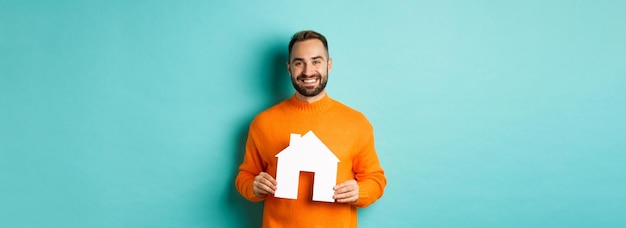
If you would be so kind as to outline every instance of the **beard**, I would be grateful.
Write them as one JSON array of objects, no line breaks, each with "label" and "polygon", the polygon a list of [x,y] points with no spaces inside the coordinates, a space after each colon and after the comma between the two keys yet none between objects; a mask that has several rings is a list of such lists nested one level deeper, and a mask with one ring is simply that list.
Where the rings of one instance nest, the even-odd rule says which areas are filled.
[{"label": "beard", "polygon": [[[297,92],[306,97],[313,97],[319,95],[325,88],[327,83],[328,77],[322,77],[321,74],[317,73],[317,74],[310,76],[300,75],[295,78],[291,77],[292,84],[296,90]],[[315,86],[304,86],[299,84],[300,81],[309,78],[315,78],[319,81],[319,85]]]}]

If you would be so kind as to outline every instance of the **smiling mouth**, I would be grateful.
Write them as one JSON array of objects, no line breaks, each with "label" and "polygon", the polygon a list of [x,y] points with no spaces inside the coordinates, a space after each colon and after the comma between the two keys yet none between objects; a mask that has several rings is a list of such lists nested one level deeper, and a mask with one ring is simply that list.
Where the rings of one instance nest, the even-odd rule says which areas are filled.
[{"label": "smiling mouth", "polygon": [[304,86],[314,86],[319,82],[319,78],[317,77],[309,77],[307,78],[300,78],[299,80],[303,85]]}]

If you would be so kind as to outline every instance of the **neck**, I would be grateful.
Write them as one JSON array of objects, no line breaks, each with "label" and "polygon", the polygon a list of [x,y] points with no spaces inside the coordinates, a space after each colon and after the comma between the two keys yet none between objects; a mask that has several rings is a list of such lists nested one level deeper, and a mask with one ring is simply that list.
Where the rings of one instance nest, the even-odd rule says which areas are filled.
[{"label": "neck", "polygon": [[318,101],[323,98],[326,94],[325,90],[324,90],[317,95],[315,96],[305,96],[297,92],[296,93],[296,98],[297,98],[301,101],[307,102],[308,103],[312,103]]}]

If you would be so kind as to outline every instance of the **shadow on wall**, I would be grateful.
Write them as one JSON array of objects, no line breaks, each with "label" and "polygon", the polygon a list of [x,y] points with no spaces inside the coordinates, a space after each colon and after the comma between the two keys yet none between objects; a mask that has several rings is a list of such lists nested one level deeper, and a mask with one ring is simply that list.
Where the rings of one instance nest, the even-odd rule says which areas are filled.
[{"label": "shadow on wall", "polygon": [[227,186],[229,195],[227,204],[233,207],[234,213],[242,219],[235,221],[242,227],[261,227],[263,208],[263,202],[259,203],[254,203],[247,200],[241,196],[235,187],[234,182],[238,172],[238,168],[242,161],[245,151],[245,145],[247,138],[249,125],[254,116],[259,112],[291,96],[293,92],[286,67],[286,62],[288,58],[286,48],[287,45],[282,43],[273,45],[267,45],[272,48],[266,50],[263,55],[267,61],[259,61],[263,63],[258,68],[260,72],[266,72],[263,78],[267,80],[266,88],[264,88],[265,96],[261,97],[252,97],[249,99],[259,99],[259,103],[261,103],[263,108],[254,113],[250,113],[250,117],[244,122],[237,126],[240,130],[238,135],[233,140],[236,145],[237,150],[233,153],[234,157],[231,172],[231,176],[232,184]]},{"label": "shadow on wall", "polygon": [[266,106],[268,107],[284,100],[292,96],[295,91],[291,83],[286,64],[288,60],[287,49],[287,43],[283,44],[282,43],[278,45],[274,45],[274,48],[269,52],[267,56],[271,56],[270,61],[265,67],[271,67],[268,69],[267,82],[267,91],[270,98],[270,103]]}]

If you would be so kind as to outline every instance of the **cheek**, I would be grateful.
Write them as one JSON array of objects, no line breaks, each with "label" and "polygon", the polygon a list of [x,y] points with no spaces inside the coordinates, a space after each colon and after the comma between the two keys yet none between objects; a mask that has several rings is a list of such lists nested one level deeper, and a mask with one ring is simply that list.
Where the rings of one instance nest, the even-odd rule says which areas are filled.
[{"label": "cheek", "polygon": [[301,74],[302,71],[300,69],[296,68],[291,68],[290,73],[290,74],[294,76],[294,77],[300,74]]}]

